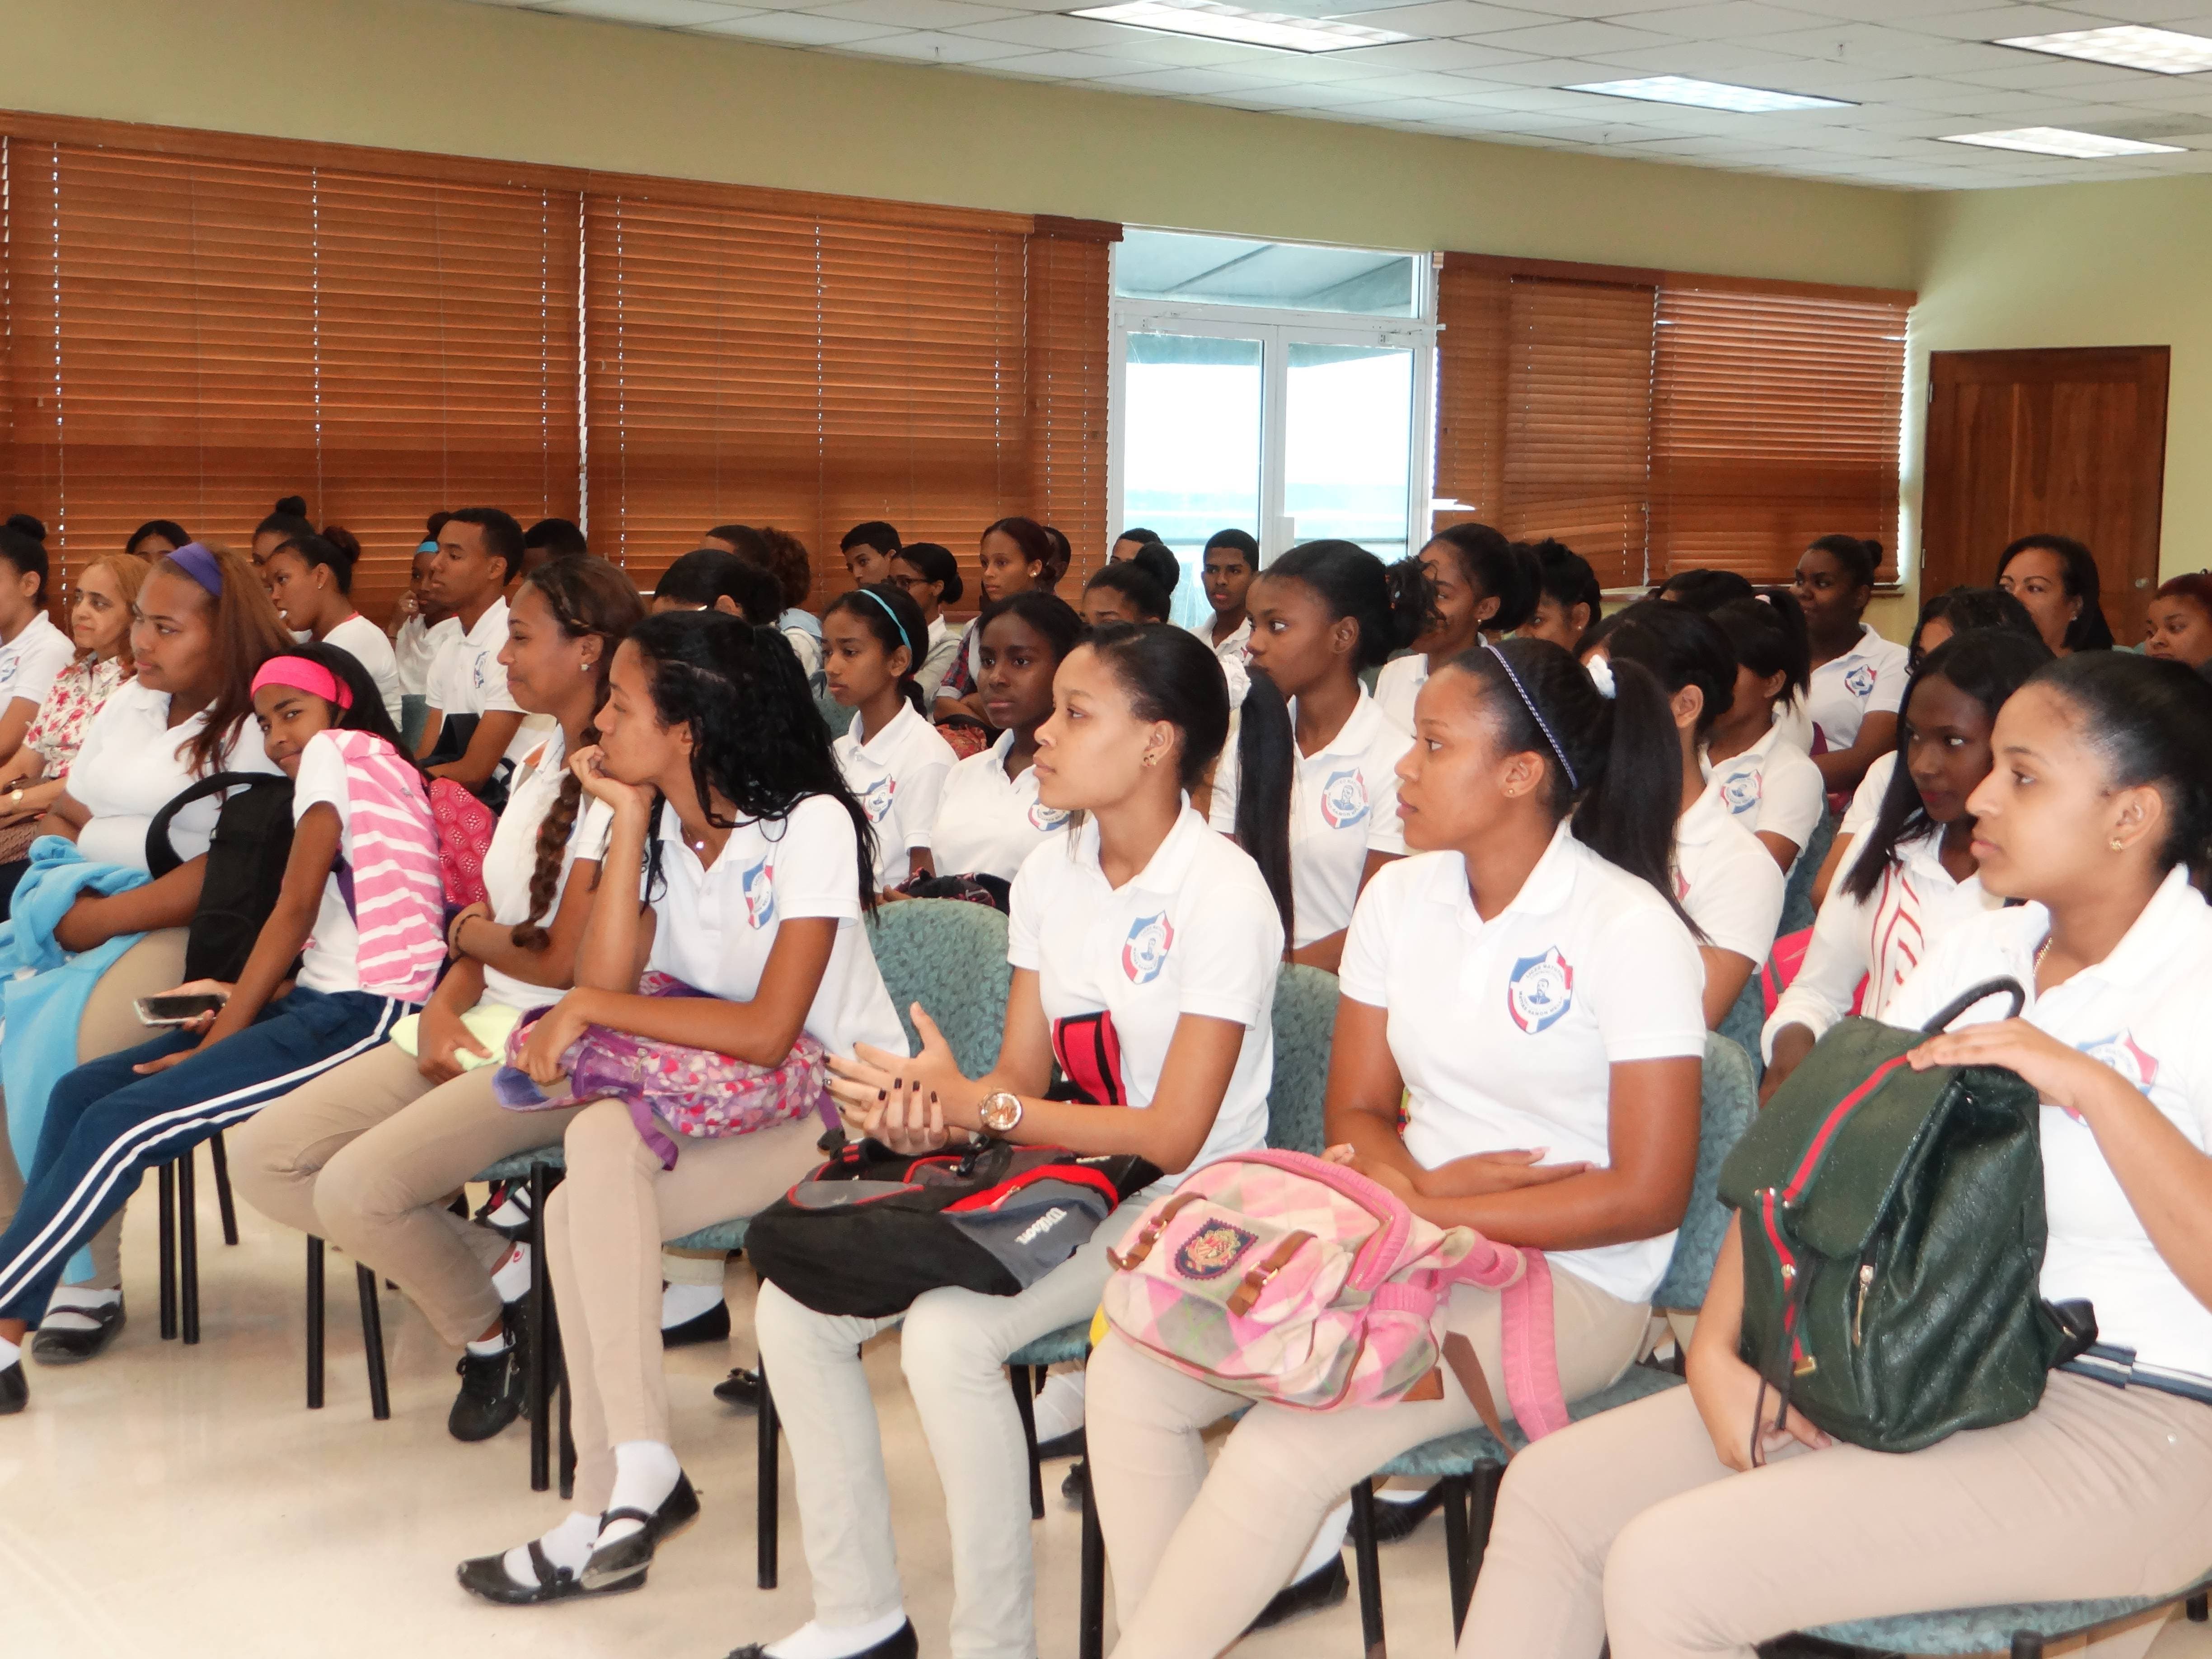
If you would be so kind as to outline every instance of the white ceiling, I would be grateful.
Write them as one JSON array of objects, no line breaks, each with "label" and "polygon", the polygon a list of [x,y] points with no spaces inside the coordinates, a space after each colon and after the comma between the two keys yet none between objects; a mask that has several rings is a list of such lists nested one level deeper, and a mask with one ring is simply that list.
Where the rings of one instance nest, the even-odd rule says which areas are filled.
[{"label": "white ceiling", "polygon": [[[1150,31],[1063,15],[1101,0],[483,0],[480,2],[811,49],[1450,136],[1740,170],[1918,188],[1970,188],[2212,172],[2212,74],[2166,76],[1990,45],[1993,40],[2135,22],[2212,36],[2212,0],[2086,0],[2082,4],[1987,3],[1987,0],[1243,0],[1254,9],[1352,19],[1418,39],[1314,56]],[[1848,100],[1853,107],[1751,116],[1564,91],[1569,85],[1667,73]],[[1939,143],[1942,136],[2031,126],[2063,127],[2183,147],[2180,153],[2081,161]]]}]

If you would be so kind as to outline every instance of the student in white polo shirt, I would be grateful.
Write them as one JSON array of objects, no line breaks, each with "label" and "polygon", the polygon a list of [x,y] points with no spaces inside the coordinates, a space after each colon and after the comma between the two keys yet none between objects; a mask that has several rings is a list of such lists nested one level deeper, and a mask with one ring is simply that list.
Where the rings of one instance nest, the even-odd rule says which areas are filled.
[{"label": "student in white polo shirt", "polygon": [[[1185,629],[1121,625],[1103,630],[1060,664],[1035,766],[1043,802],[1085,820],[1030,853],[1014,883],[1008,951],[1013,974],[999,1065],[983,1079],[963,1078],[926,1016],[917,1016],[923,1050],[911,1063],[867,1048],[833,1060],[834,1089],[854,1125],[908,1149],[963,1142],[981,1128],[1018,1143],[1060,1145],[1089,1153],[1137,1153],[1170,1175],[1264,1141],[1273,1054],[1271,1007],[1283,941],[1274,897],[1249,856],[1208,829],[1186,798],[1224,740],[1231,709],[1215,657]],[[1132,1200],[1059,1267],[1017,1296],[993,1297],[950,1287],[924,1292],[903,1316],[901,1361],[945,1493],[953,1586],[952,1654],[1018,1656],[1036,1651],[1026,1449],[1002,1366],[1024,1342],[1092,1315],[1108,1273],[1107,1251],[1143,1206]],[[755,1316],[761,1351],[789,1437],[814,1598],[814,1619],[790,1637],[737,1650],[750,1659],[911,1659],[918,1643],[903,1607],[878,1425],[858,1349],[895,1322],[818,1315],[773,1285],[763,1287]],[[1083,1099],[1047,1099],[1056,1054]]]},{"label": "student in white polo shirt", "polygon": [[1237,692],[1238,675],[1247,663],[1249,644],[1254,626],[1248,603],[1249,590],[1261,568],[1257,541],[1249,532],[1232,527],[1216,532],[1206,543],[1202,556],[1203,591],[1210,614],[1190,629],[1220,659],[1232,682],[1232,702],[1242,702]]},{"label": "student in white polo shirt", "polygon": [[[523,732],[524,715],[511,695],[498,655],[507,643],[508,608],[502,592],[521,568],[523,532],[513,518],[496,507],[465,507],[450,514],[441,528],[425,597],[457,619],[462,632],[442,643],[430,669],[426,687],[428,713],[416,751],[432,775],[450,777],[474,791],[492,793],[503,801],[506,774],[543,739],[541,731]],[[466,737],[444,730],[449,718],[465,716],[470,720]]]},{"label": "student in white polo shirt", "polygon": [[1705,968],[1704,1005],[1708,1026],[1717,1027],[1730,1012],[1751,975],[1773,947],[1787,885],[1783,872],[1765,847],[1732,813],[1716,781],[1704,781],[1698,764],[1698,747],[1735,696],[1737,665],[1725,635],[1711,619],[1686,605],[1643,600],[1607,618],[1592,631],[1591,672],[1603,673],[1596,659],[1634,660],[1667,691],[1681,756],[1674,865],[1674,893],[1698,935]]},{"label": "student in white polo shirt", "polygon": [[1233,834],[1264,867],[1285,860],[1294,902],[1288,924],[1294,961],[1335,971],[1358,892],[1378,868],[1406,851],[1397,805],[1396,763],[1414,739],[1388,720],[1359,678],[1360,671],[1380,664],[1410,639],[1420,619],[1420,597],[1370,553],[1347,541],[1304,544],[1277,560],[1252,586],[1249,599],[1253,627],[1248,647],[1251,672],[1238,738],[1217,770],[1209,816],[1217,830]]},{"label": "student in white polo shirt", "polygon": [[[1746,1654],[1778,1632],[1931,1608],[2174,1594],[2201,1577],[2212,1541],[2203,1513],[2212,1469],[2212,1316],[2202,1292],[2212,1255],[2212,917],[2187,868],[2212,842],[2212,690],[2180,665],[2093,651],[2044,666],[1999,712],[1993,769],[1968,799],[1983,885],[2018,906],[1989,912],[1951,931],[1887,1008],[1891,1023],[1912,1026],[1990,976],[2011,976],[2029,994],[2020,1018],[1994,996],[1911,1052],[1912,1064],[2007,1066],[2039,1091],[2047,1235],[2039,1287],[2045,1298],[2094,1303],[2100,1349],[2054,1373],[2027,1415],[1900,1455],[1831,1443],[1796,1413],[1764,1434],[1769,1466],[1751,1470],[1757,1377],[1739,1355],[1744,1267],[1734,1229],[1723,1247],[1687,1356],[1688,1386],[1598,1416],[1516,1456],[1506,1477],[1461,1651],[1535,1659],[1587,1659],[1611,1630],[1634,1632],[1644,1659]],[[2093,1654],[2140,1655],[2158,1638],[2156,1623],[2138,1623],[2090,1644]],[[1820,1549],[1777,1547],[1820,1516]]]},{"label": "student in white polo shirt", "polygon": [[1813,757],[1832,794],[1846,793],[1856,787],[1872,760],[1892,748],[1908,668],[1907,652],[1863,621],[1882,553],[1880,543],[1843,535],[1826,535],[1814,540],[1797,562],[1794,591],[1806,614],[1813,667],[1804,708],[1815,736]]},{"label": "student in white polo shirt", "polygon": [[1415,699],[1431,672],[1486,637],[1495,639],[1516,629],[1534,616],[1539,594],[1539,564],[1533,551],[1512,543],[1491,526],[1464,522],[1437,532],[1414,559],[1402,562],[1408,577],[1423,576],[1429,586],[1423,630],[1413,642],[1412,651],[1389,662],[1378,674],[1374,694],[1387,719],[1411,733]]},{"label": "student in white polo shirt", "polygon": [[[590,1025],[704,1048],[766,1068],[782,1066],[802,1032],[835,1053],[864,1045],[902,1055],[906,1042],[863,928],[875,887],[868,823],[841,775],[795,654],[780,635],[712,611],[649,617],[617,648],[598,742],[569,761],[586,791],[612,813],[598,890],[577,953],[574,986],[538,1024],[519,1062],[543,1086],[559,1075],[562,1052]],[[656,1152],[623,1102],[603,1099],[579,1111],[564,1134],[568,1175],[544,1217],[546,1255],[560,1308],[578,1443],[574,1500],[565,1519],[535,1541],[461,1565],[463,1587],[501,1605],[534,1604],[637,1588],[662,1537],[697,1514],[697,1500],[676,1458],[660,1362],[660,1242],[765,1206],[817,1163],[821,1121],[812,1109],[747,1132]],[[650,994],[641,973],[659,973],[702,995]]]},{"label": "student in white polo shirt", "polygon": [[[1329,1154],[1395,1190],[1424,1219],[1547,1251],[1559,1378],[1570,1401],[1607,1385],[1637,1358],[1695,1170],[1704,1036],[1695,945],[1665,886],[1679,765],[1665,695],[1635,663],[1619,665],[1609,698],[1567,652],[1548,641],[1516,640],[1469,652],[1433,672],[1417,701],[1416,743],[1400,763],[1400,806],[1410,855],[1379,872],[1360,900],[1344,953],[1328,1103]],[[1089,1462],[1117,1598],[1123,1659],[1219,1654],[1290,1577],[1323,1516],[1352,1484],[1412,1445],[1476,1426],[1477,1411],[1449,1373],[1438,1399],[1332,1413],[1251,1406],[1209,1469],[1200,1433],[1248,1403],[1157,1362],[1109,1331],[1090,1362]],[[1498,1292],[1459,1287],[1444,1311],[1505,1404],[1502,1300]]]},{"label": "student in white polo shirt", "polygon": [[896,888],[914,876],[935,873],[930,842],[941,790],[957,757],[927,719],[915,673],[927,654],[927,630],[918,605],[903,590],[887,582],[849,591],[830,604],[822,615],[826,687],[834,701],[855,711],[854,721],[832,745],[846,781],[862,805],[876,834],[877,884],[881,890]]},{"label": "student in white polo shirt", "polygon": [[69,635],[53,623],[45,609],[48,559],[42,543],[11,521],[0,528],[0,763],[13,757],[59,674],[73,662],[76,648]]},{"label": "student in white polo shirt", "polygon": [[1802,746],[1792,739],[1780,717],[1808,685],[1809,660],[1803,614],[1790,590],[1773,587],[1753,599],[1727,602],[1710,613],[1728,638],[1737,660],[1737,677],[1730,707],[1714,720],[1699,756],[1704,775],[1716,784],[1723,803],[1743,826],[1752,830],[1787,874],[1826,812],[1825,782]]}]

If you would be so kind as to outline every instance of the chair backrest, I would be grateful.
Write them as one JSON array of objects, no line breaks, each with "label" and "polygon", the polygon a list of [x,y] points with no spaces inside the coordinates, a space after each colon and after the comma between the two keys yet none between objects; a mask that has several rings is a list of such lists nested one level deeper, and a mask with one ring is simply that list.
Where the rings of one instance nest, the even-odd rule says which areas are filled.
[{"label": "chair backrest", "polygon": [[1698,1152],[1692,1193],[1665,1274],[1652,1298],[1653,1307],[1690,1311],[1700,1307],[1732,1213],[1717,1195],[1720,1169],[1756,1112],[1756,1085],[1750,1061],[1741,1047],[1717,1033],[1708,1033],[1703,1067]]},{"label": "chair backrest", "polygon": [[844,735],[855,716],[855,710],[837,702],[823,690],[817,689],[813,694],[815,704],[833,738]]},{"label": "chair backrest", "polygon": [[997,1063],[1012,975],[1007,960],[1007,918],[989,906],[961,901],[912,899],[881,904],[869,925],[870,939],[880,971],[910,1042],[919,1042],[908,1008],[918,1000],[943,1032],[966,1076],[981,1077]]},{"label": "chair backrest", "polygon": [[1747,1059],[1753,1069],[1754,1084],[1763,1073],[1761,1035],[1766,1017],[1760,970],[1755,969],[1736,1000],[1716,1030],[1717,1034],[1732,1041]]},{"label": "chair backrest", "polygon": [[1318,1154],[1324,1150],[1323,1108],[1338,990],[1337,976],[1319,969],[1288,963],[1279,972],[1273,1007],[1273,1067],[1270,1092],[1267,1144],[1272,1147]]},{"label": "chair backrest", "polygon": [[1811,896],[1813,883],[1832,844],[1838,823],[1832,813],[1824,810],[1820,823],[1815,826],[1790,872],[1778,933],[1786,935],[1812,926],[1818,912]]}]

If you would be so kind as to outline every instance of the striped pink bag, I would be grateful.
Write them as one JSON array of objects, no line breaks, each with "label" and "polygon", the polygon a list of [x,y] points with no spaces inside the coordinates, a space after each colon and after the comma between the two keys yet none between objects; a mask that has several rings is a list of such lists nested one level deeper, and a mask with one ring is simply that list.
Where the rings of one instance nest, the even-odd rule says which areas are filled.
[{"label": "striped pink bag", "polygon": [[1504,1439],[1489,1387],[1465,1339],[1440,1331],[1440,1315],[1451,1286],[1464,1282],[1502,1293],[1507,1395],[1517,1423],[1531,1440],[1566,1425],[1553,1345],[1549,1270],[1540,1252],[1497,1244],[1469,1228],[1441,1229],[1413,1215],[1393,1192],[1352,1170],[1303,1152],[1263,1150],[1224,1158],[1191,1174],[1173,1194],[1149,1206],[1113,1261],[1103,1302],[1106,1317],[1125,1339],[1175,1369],[1245,1397],[1316,1412],[1443,1397],[1442,1363],[1450,1364],[1486,1425]]}]

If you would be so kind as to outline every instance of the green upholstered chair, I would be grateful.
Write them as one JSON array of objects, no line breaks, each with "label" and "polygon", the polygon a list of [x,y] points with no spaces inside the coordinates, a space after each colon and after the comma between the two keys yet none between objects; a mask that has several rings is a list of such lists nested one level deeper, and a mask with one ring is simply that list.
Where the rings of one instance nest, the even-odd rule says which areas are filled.
[{"label": "green upholstered chair", "polygon": [[836,702],[824,690],[816,690],[813,694],[814,702],[833,738],[845,734],[854,718],[855,711]]},{"label": "green upholstered chair", "polygon": [[963,901],[915,899],[884,904],[867,924],[878,964],[910,1042],[919,1042],[908,1009],[920,1001],[945,1036],[965,1076],[980,1078],[997,1063],[1012,972],[1007,962],[1007,917],[990,907]]},{"label": "green upholstered chair", "polygon": [[[2188,1586],[2161,1595],[2042,1603],[2016,1603],[1851,1621],[1814,1628],[1798,1634],[1824,1644],[1823,1654],[1843,1650],[1870,1659],[2008,1653],[2014,1659],[2042,1659],[2047,1643],[2090,1632],[2182,1600],[2191,1621],[2205,1621],[2209,1575]],[[1780,1651],[1794,1651],[1796,1644],[1784,1638]]]},{"label": "green upholstered chair", "polygon": [[1784,936],[1812,927],[1818,910],[1812,898],[1812,884],[1832,846],[1838,824],[1833,814],[1824,810],[1820,821],[1814,830],[1792,867],[1785,889],[1785,900],[1778,931]]}]

